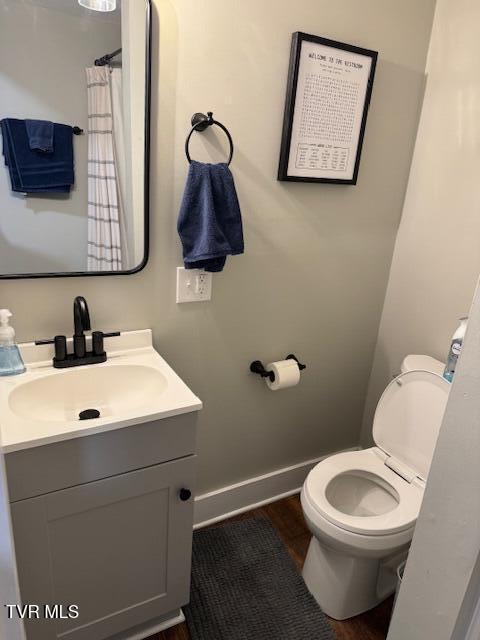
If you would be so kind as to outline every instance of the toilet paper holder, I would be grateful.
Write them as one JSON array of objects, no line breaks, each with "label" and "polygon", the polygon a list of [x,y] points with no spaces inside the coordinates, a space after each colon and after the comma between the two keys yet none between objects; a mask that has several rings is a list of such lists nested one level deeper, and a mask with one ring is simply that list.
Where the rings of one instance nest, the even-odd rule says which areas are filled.
[{"label": "toilet paper holder", "polygon": [[[273,371],[266,371],[265,367],[261,361],[257,360],[250,363],[250,371],[259,375],[262,377],[269,378],[272,383],[275,379],[275,375]],[[305,364],[301,364],[297,358],[294,354],[288,354],[285,359],[292,359],[296,361],[298,365],[300,371],[304,370],[307,366]]]}]

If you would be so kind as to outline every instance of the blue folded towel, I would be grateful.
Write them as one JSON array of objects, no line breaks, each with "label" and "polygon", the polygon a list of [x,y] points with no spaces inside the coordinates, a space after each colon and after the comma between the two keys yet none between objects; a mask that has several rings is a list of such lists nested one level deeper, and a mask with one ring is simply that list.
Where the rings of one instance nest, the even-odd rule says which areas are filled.
[{"label": "blue folded towel", "polygon": [[177,227],[182,243],[185,268],[190,269],[197,268],[212,272],[222,271],[228,255],[243,254],[244,246],[241,213],[232,175],[226,163],[210,164],[192,161],[190,166],[178,220]]},{"label": "blue folded towel", "polygon": [[74,184],[73,133],[71,125],[54,124],[55,150],[51,153],[44,153],[30,149],[25,121],[11,118],[0,120],[3,144],[3,154],[10,173],[11,187],[14,192],[28,193],[51,192],[70,192],[70,186]]},{"label": "blue folded towel", "polygon": [[53,153],[54,127],[53,122],[41,120],[36,120],[26,119],[25,122],[29,143],[29,148],[32,150],[36,150],[48,153]]}]

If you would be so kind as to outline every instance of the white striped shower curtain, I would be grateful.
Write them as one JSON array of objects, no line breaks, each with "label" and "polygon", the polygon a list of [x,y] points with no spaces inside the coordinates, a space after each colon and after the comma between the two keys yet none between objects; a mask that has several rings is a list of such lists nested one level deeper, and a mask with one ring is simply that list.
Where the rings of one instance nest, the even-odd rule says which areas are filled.
[{"label": "white striped shower curtain", "polygon": [[122,269],[122,248],[119,218],[119,202],[114,150],[111,90],[110,83],[110,70],[108,66],[87,68],[88,124],[88,254],[87,267],[88,271],[116,271]]}]

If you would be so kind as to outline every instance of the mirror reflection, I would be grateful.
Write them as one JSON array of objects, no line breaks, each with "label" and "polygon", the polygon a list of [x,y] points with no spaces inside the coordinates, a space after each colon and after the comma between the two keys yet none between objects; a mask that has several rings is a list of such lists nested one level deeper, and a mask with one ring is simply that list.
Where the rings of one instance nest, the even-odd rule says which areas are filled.
[{"label": "mirror reflection", "polygon": [[0,275],[4,277],[23,275],[55,275],[127,272],[143,267],[146,245],[146,208],[145,178],[148,174],[147,137],[148,13],[150,3],[140,0],[0,0],[0,121],[3,155],[0,159]]}]

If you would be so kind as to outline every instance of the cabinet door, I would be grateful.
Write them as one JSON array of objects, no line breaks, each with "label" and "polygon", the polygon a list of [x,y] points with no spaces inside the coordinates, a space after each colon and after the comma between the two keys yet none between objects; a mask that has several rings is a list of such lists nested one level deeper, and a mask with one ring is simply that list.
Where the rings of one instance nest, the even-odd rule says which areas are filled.
[{"label": "cabinet door", "polygon": [[27,640],[100,640],[179,608],[189,600],[192,528],[193,520],[193,498],[183,502],[178,494],[182,487],[192,489],[195,455],[185,458],[11,504],[22,604],[63,604],[64,609],[70,605],[79,605],[78,619],[44,620],[27,621]]}]

